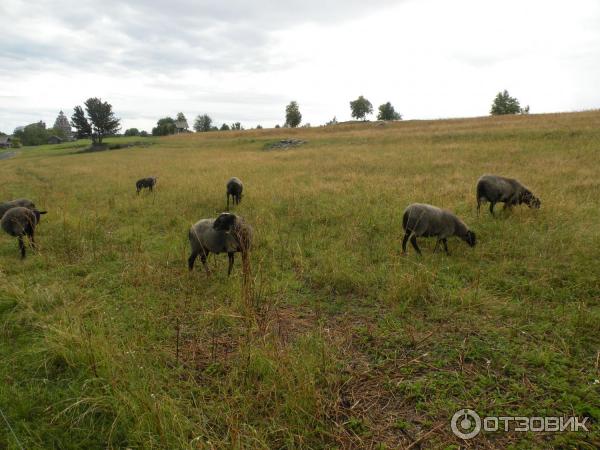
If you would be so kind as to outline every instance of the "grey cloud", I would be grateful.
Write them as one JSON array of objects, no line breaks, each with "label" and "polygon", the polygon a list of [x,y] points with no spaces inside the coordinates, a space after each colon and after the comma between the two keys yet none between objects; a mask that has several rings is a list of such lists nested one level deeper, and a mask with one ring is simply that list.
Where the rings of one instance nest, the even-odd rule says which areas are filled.
[{"label": "grey cloud", "polygon": [[[166,3],[162,0],[133,0],[126,3],[114,0],[100,2],[92,0],[73,1],[59,0],[38,4],[30,9],[25,17],[14,13],[9,21],[18,24],[6,30],[0,49],[0,58],[16,61],[25,69],[35,70],[49,61],[100,71],[117,67],[138,70],[146,68],[163,73],[172,73],[182,69],[195,68],[214,70],[242,70],[256,72],[275,69],[279,66],[268,58],[267,51],[273,32],[306,23],[337,23],[401,1],[387,0],[379,1],[375,7],[361,0],[338,0],[334,1],[300,0],[283,1],[265,0],[250,1],[235,0],[227,2],[211,1],[176,0]],[[34,30],[27,29],[28,20],[46,18],[48,23],[60,28],[64,35],[41,41]]]}]

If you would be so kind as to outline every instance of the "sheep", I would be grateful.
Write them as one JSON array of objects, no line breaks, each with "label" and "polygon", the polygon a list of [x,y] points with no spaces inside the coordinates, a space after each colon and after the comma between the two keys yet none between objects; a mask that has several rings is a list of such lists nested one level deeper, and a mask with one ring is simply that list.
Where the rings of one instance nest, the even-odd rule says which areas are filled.
[{"label": "sheep", "polygon": [[191,248],[191,254],[188,260],[188,268],[192,272],[197,255],[200,257],[208,276],[210,272],[205,261],[210,252],[217,254],[226,252],[229,258],[228,277],[231,273],[234,262],[234,254],[239,251],[242,255],[242,259],[246,258],[251,245],[253,231],[251,227],[242,217],[229,213],[221,213],[218,218],[214,219],[210,218],[200,220],[190,228],[188,235]]},{"label": "sheep", "polygon": [[478,179],[476,191],[477,201],[477,212],[479,216],[482,201],[490,201],[490,212],[494,217],[494,205],[499,202],[504,202],[504,209],[512,208],[512,206],[524,203],[530,208],[540,209],[541,203],[540,199],[534,196],[530,190],[521,184],[518,180],[494,175],[484,175]]},{"label": "sheep", "polygon": [[25,199],[17,199],[4,203],[0,203],[0,218],[10,209],[16,207],[25,207],[31,209],[35,209],[35,204],[31,200]]},{"label": "sheep", "polygon": [[34,236],[35,227],[40,222],[40,216],[47,213],[46,211],[40,211],[36,209],[31,209],[19,206],[12,208],[6,212],[0,221],[0,225],[4,231],[10,235],[18,238],[19,248],[21,252],[21,258],[25,258],[26,252],[23,237],[28,236],[31,247],[35,249],[36,246]]},{"label": "sheep", "polygon": [[143,188],[147,188],[152,192],[154,187],[157,183],[157,178],[159,177],[146,177],[148,178],[143,178],[138,180],[136,183],[136,191],[138,195]]},{"label": "sheep", "polygon": [[467,225],[454,214],[450,211],[444,210],[428,204],[413,203],[405,209],[402,223],[405,233],[402,244],[402,252],[406,255],[406,248],[409,238],[412,245],[419,255],[422,254],[417,244],[416,238],[421,236],[426,237],[437,237],[434,253],[437,251],[440,241],[442,243],[446,254],[450,255],[447,245],[447,237],[456,236],[463,240],[471,247],[476,246],[476,236],[474,232],[468,229]]},{"label": "sheep", "polygon": [[234,204],[239,204],[242,198],[243,184],[238,178],[232,177],[227,183],[226,187],[227,187],[226,196],[227,194],[227,210],[229,210],[229,197],[231,196]]}]

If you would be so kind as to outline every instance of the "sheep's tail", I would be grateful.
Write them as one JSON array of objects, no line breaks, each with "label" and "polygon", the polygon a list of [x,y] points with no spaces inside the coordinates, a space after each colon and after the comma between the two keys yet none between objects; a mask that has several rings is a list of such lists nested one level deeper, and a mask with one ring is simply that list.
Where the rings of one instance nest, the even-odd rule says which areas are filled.
[{"label": "sheep's tail", "polygon": [[408,213],[409,212],[405,211],[403,216],[402,223],[403,229],[406,230],[408,221]]}]

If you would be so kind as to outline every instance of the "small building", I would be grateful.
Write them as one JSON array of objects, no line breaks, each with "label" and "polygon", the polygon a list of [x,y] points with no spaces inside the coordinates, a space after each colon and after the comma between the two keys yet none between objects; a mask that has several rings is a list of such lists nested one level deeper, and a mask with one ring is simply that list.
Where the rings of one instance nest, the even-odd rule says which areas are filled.
[{"label": "small building", "polygon": [[59,144],[63,142],[63,139],[55,135],[48,137],[48,144]]},{"label": "small building", "polygon": [[188,128],[189,128],[188,124],[186,120],[177,120],[176,122],[175,120],[175,125],[176,133],[181,133],[188,132]]},{"label": "small building", "polygon": [[10,148],[12,145],[12,140],[10,136],[0,136],[0,148]]}]

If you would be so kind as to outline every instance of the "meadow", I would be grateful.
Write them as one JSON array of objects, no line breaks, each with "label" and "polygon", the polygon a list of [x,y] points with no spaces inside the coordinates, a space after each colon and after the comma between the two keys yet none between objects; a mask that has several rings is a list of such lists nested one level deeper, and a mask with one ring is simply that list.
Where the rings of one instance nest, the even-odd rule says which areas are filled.
[{"label": "meadow", "polygon": [[[574,113],[386,123],[352,123],[320,128],[270,129],[190,134],[144,140],[148,145],[94,153],[79,153],[85,142],[21,149],[16,157],[0,161],[0,200],[27,197],[48,211],[37,231],[39,251],[20,261],[16,240],[4,234],[0,238],[0,406],[0,448],[262,449],[523,448],[599,448],[600,438],[600,111]],[[239,256],[228,279],[226,255],[210,256],[211,277],[207,277],[200,266],[188,273],[188,227],[201,218],[214,217],[225,208],[225,182],[233,175],[245,181],[244,199],[233,210],[254,226],[255,240],[249,266],[243,273]],[[413,201],[429,203],[455,211],[478,235],[475,249],[455,238],[449,240],[451,256],[433,252],[433,239],[419,239],[423,255],[401,254],[402,210]],[[526,433],[516,431],[485,433],[465,442],[452,434],[449,418],[461,408],[471,408],[483,416],[587,416],[590,432]],[[543,202],[539,211],[522,206],[492,219],[486,207],[476,216],[475,183],[484,172],[520,178]],[[154,193],[135,194],[135,180],[155,174],[160,180]],[[305,139],[307,144],[288,150],[268,150],[269,144],[284,138]]]}]

